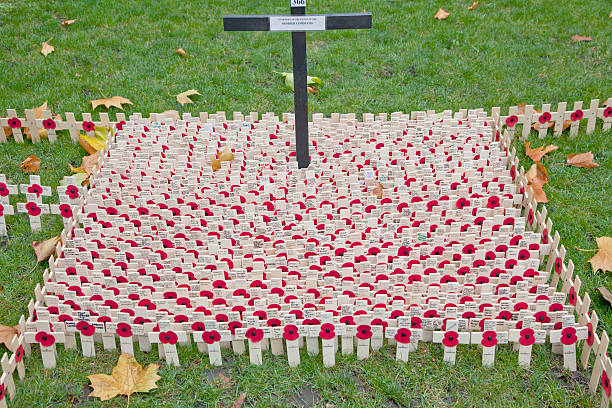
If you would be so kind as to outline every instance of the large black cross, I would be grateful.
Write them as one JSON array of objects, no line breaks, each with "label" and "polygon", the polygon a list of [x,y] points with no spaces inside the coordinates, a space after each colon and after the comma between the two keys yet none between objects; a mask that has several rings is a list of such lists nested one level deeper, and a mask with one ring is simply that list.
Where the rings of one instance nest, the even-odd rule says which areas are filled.
[{"label": "large black cross", "polygon": [[296,154],[299,168],[306,168],[309,164],[308,113],[307,70],[306,55],[306,31],[317,31],[341,29],[367,29],[372,27],[372,13],[330,14],[325,15],[317,14],[305,15],[306,0],[290,0],[291,10],[291,15],[233,15],[223,16],[224,31],[285,31],[292,32],[294,91],[295,128],[296,136]]}]

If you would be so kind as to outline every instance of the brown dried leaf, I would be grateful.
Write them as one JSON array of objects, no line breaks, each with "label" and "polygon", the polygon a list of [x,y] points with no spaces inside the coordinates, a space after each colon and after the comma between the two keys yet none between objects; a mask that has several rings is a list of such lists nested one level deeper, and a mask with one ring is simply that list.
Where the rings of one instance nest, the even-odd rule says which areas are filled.
[{"label": "brown dried leaf", "polygon": [[107,109],[111,107],[115,107],[121,110],[123,110],[122,104],[127,104],[134,105],[129,99],[118,96],[112,96],[114,97],[94,100],[90,101],[94,110],[100,105],[104,105]]},{"label": "brown dried leaf", "polygon": [[190,89],[177,95],[176,98],[178,103],[182,105],[187,104],[193,103],[193,100],[188,97],[195,95],[201,95],[198,91],[194,89]]},{"label": "brown dried leaf", "polygon": [[599,164],[593,162],[594,157],[591,151],[584,153],[568,154],[566,163],[571,166],[583,168],[594,168],[599,167]]},{"label": "brown dried leaf", "polygon": [[579,42],[588,41],[592,41],[592,37],[589,36],[573,35],[571,38],[573,42]]},{"label": "brown dried leaf", "polygon": [[223,151],[218,154],[218,158],[221,162],[226,161],[232,161],[234,158],[234,156],[230,149],[226,147]]},{"label": "brown dried leaf", "polygon": [[22,169],[25,174],[32,173],[37,173],[39,169],[41,162],[42,161],[35,156],[34,155],[30,155],[21,163],[19,167]]},{"label": "brown dried leaf", "polygon": [[50,39],[42,43],[41,44],[42,48],[41,46],[40,53],[42,54],[46,57],[49,54],[53,52],[54,52],[55,48],[51,45],[48,43],[53,39],[53,35]]},{"label": "brown dried leaf", "polygon": [[533,190],[535,199],[539,203],[544,203],[548,202],[548,198],[543,190],[544,185],[548,183],[549,179],[547,170],[539,161],[534,164],[531,167],[526,173],[525,175],[529,183]]},{"label": "brown dried leaf", "polygon": [[241,393],[240,395],[232,405],[231,408],[240,408],[243,404],[246,397],[246,393]]},{"label": "brown dried leaf", "polygon": [[525,154],[529,157],[535,162],[539,162],[545,155],[558,149],[558,146],[552,145],[542,146],[532,149],[530,146],[530,142],[525,142]]},{"label": "brown dried leaf", "polygon": [[612,238],[608,237],[598,237],[596,240],[599,250],[596,255],[592,257],[589,261],[591,264],[594,272],[595,272],[601,269],[603,273],[607,271],[612,271]]},{"label": "brown dried leaf", "polygon": [[46,240],[42,242],[36,241],[32,241],[31,246],[35,253],[37,258],[37,262],[48,260],[49,258],[54,252],[57,245],[60,241],[60,236],[56,236]]},{"label": "brown dried leaf", "polygon": [[371,193],[374,196],[378,199],[382,199],[383,195],[383,191],[384,187],[380,182],[377,182]]},{"label": "brown dried leaf", "polygon": [[88,156],[83,157],[82,160],[81,166],[75,168],[70,163],[69,165],[72,172],[75,173],[79,172],[86,173],[89,177],[93,171],[94,168],[97,164],[99,157],[99,151],[96,152]]},{"label": "brown dried leaf", "polygon": [[612,305],[612,293],[606,288],[602,286],[603,287],[599,287],[598,289],[602,296],[606,301]]},{"label": "brown dried leaf", "polygon": [[221,166],[221,160],[215,157],[213,157],[210,162],[211,166],[213,172],[218,170]]},{"label": "brown dried leaf", "polygon": [[181,56],[187,56],[187,54],[185,50],[181,48],[179,48],[175,50],[175,53]]},{"label": "brown dried leaf", "polygon": [[315,94],[319,92],[318,88],[317,88],[314,86],[307,86],[307,89],[308,93],[313,94]]},{"label": "brown dried leaf", "polygon": [[94,391],[89,395],[100,398],[102,401],[110,399],[120,394],[128,396],[128,401],[130,395],[136,392],[147,392],[158,387],[155,382],[161,378],[157,373],[159,365],[155,364],[150,364],[143,370],[142,366],[130,355],[123,353],[119,358],[116,366],[113,368],[112,375],[100,374],[89,375],[87,378],[91,381],[91,386]]},{"label": "brown dried leaf", "polygon": [[61,22],[61,26],[65,28],[66,27],[76,22],[76,19],[71,19],[69,20],[65,20]]},{"label": "brown dried leaf", "polygon": [[176,121],[180,120],[180,115],[178,111],[176,110],[167,110],[162,112],[159,114],[165,117],[169,117]]},{"label": "brown dried leaf", "polygon": [[0,324],[0,343],[4,344],[6,348],[10,350],[11,352],[15,352],[12,345],[12,340],[14,336],[20,334],[18,326],[11,327],[6,325]]},{"label": "brown dried leaf", "polygon": [[450,13],[449,13],[441,8],[440,8],[435,15],[434,18],[439,20],[443,20],[449,17]]},{"label": "brown dried leaf", "polygon": [[477,5],[478,7],[479,2],[477,1],[475,1],[472,5],[467,8],[468,10],[472,10],[476,9]]},{"label": "brown dried leaf", "polygon": [[226,386],[229,386],[231,383],[231,379],[223,374],[221,373],[219,373],[218,376],[219,380]]},{"label": "brown dried leaf", "polygon": [[[565,120],[562,127],[562,131],[564,131],[570,127],[573,121],[569,120]],[[540,127],[542,126],[539,121],[536,121],[532,126],[532,128],[538,131],[539,131]],[[549,128],[556,126],[554,121],[550,121],[546,123],[546,127]],[[536,113],[541,113],[537,111],[536,111]]]}]

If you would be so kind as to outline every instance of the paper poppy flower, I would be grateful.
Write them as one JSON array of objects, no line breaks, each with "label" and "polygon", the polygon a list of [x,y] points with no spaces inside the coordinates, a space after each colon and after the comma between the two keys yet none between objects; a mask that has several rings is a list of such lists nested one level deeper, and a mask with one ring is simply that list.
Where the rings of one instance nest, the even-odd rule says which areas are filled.
[{"label": "paper poppy flower", "polygon": [[462,209],[470,205],[470,201],[467,199],[462,197],[458,201],[457,199],[456,205],[458,209]]},{"label": "paper poppy flower", "polygon": [[119,121],[115,126],[117,130],[122,130],[124,125],[126,124],[126,122],[122,120],[123,121]]},{"label": "paper poppy flower", "polygon": [[603,113],[603,117],[605,118],[612,117],[612,106],[608,106],[604,111]]},{"label": "paper poppy flower", "polygon": [[205,331],[205,326],[203,322],[194,322],[193,324],[192,322],[191,329],[194,331]]},{"label": "paper poppy flower", "polygon": [[568,296],[568,301],[572,306],[576,306],[577,300],[577,294],[575,288],[572,286],[569,291]]},{"label": "paper poppy flower", "polygon": [[241,322],[237,321],[233,321],[228,323],[228,328],[232,334],[233,335],[235,335],[235,330],[238,328],[242,328],[243,326]]},{"label": "paper poppy flower", "polygon": [[422,323],[422,319],[416,316],[412,316],[414,317],[411,317],[411,328],[421,328]]},{"label": "paper poppy flower", "polygon": [[56,129],[56,123],[53,119],[49,118],[50,119],[44,119],[42,123],[44,128],[48,130],[52,130]]},{"label": "paper poppy flower", "polygon": [[4,207],[1,203],[0,205],[0,216],[1,218],[4,214]]},{"label": "paper poppy flower", "polygon": [[459,334],[455,331],[449,331],[444,334],[444,338],[442,340],[442,344],[446,347],[454,347],[458,345],[459,341],[458,336],[459,338]]},{"label": "paper poppy flower", "polygon": [[123,337],[130,337],[134,334],[133,333],[129,324],[122,322],[117,324],[116,332],[118,336]]},{"label": "paper poppy flower", "polygon": [[395,335],[394,338],[398,343],[405,344],[410,343],[411,339],[411,332],[409,329],[405,328],[400,328]]},{"label": "paper poppy flower", "polygon": [[32,216],[36,216],[40,215],[42,211],[41,209],[36,203],[32,202],[27,202],[29,203],[26,203],[25,207],[27,210],[29,215]]},{"label": "paper poppy flower", "polygon": [[0,384],[0,401],[4,400],[5,394],[5,388],[4,384]]},{"label": "paper poppy flower", "polygon": [[562,257],[557,257],[554,264],[554,269],[555,273],[560,274],[562,270],[563,262],[561,258]]},{"label": "paper poppy flower", "polygon": [[22,361],[24,353],[24,350],[22,345],[20,345],[15,352],[15,362],[18,363]]},{"label": "paper poppy flower", "polygon": [[5,183],[1,182],[0,183],[0,196],[4,197],[8,196],[9,192],[8,186]]},{"label": "paper poppy flower", "polygon": [[44,331],[37,332],[37,334],[35,335],[35,339],[39,344],[40,342],[41,346],[48,347],[52,346],[55,342],[55,337],[51,334]]},{"label": "paper poppy flower", "polygon": [[534,314],[534,316],[537,322],[542,323],[549,323],[551,319],[550,318],[546,313],[545,311],[540,311]]},{"label": "paper poppy flower", "polygon": [[277,327],[281,325],[281,323],[280,319],[274,318],[270,319],[266,322],[266,323],[268,327]]},{"label": "paper poppy flower", "polygon": [[577,342],[576,329],[572,327],[567,327],[562,330],[562,331],[560,340],[562,344],[567,345],[571,345]]},{"label": "paper poppy flower", "polygon": [[487,203],[487,208],[492,209],[494,209],[500,207],[500,199],[496,196],[492,196],[488,198]]},{"label": "paper poppy flower", "polygon": [[71,199],[77,199],[79,196],[79,189],[77,186],[73,185],[69,185],[66,187],[65,194]]},{"label": "paper poppy flower", "polygon": [[498,340],[497,339],[497,333],[493,331],[486,331],[482,333],[482,338],[481,342],[482,346],[487,347],[491,347],[496,345]]},{"label": "paper poppy flower", "polygon": [[335,328],[333,324],[329,323],[324,323],[321,327],[319,334],[320,337],[327,340],[332,339],[335,335]]},{"label": "paper poppy flower", "polygon": [[13,129],[20,128],[21,126],[21,121],[17,118],[16,117],[8,119],[8,123],[9,127]]},{"label": "paper poppy flower", "polygon": [[519,344],[523,346],[529,346],[534,344],[535,342],[535,334],[533,329],[529,328],[525,328],[520,331]]},{"label": "paper poppy flower", "polygon": [[606,371],[604,370],[603,369],[601,380],[602,387],[606,395],[609,397],[611,393],[611,387],[609,379]]},{"label": "paper poppy flower", "polygon": [[584,114],[582,110],[579,109],[572,113],[570,117],[571,121],[578,121],[582,119]]},{"label": "paper poppy flower", "polygon": [[256,328],[252,327],[247,330],[246,335],[245,333],[246,338],[255,343],[256,343],[260,342],[263,338],[263,334],[264,336],[263,330]]},{"label": "paper poppy flower", "polygon": [[296,325],[287,325],[284,327],[283,338],[286,340],[292,341],[298,339],[299,335],[298,328]]},{"label": "paper poppy flower", "polygon": [[371,338],[373,334],[369,325],[360,325],[357,327],[357,331],[356,335],[358,339],[365,340]]},{"label": "paper poppy flower", "polygon": [[95,126],[93,122],[89,121],[83,121],[82,126],[83,130],[87,131],[85,132],[90,132],[94,130]]},{"label": "paper poppy flower", "polygon": [[213,344],[221,339],[219,332],[215,330],[210,330],[212,331],[207,331],[203,333],[202,337],[205,342],[210,345]]},{"label": "paper poppy flower", "polygon": [[176,344],[178,340],[178,336],[173,331],[170,331],[166,332],[160,332],[158,336],[159,337],[159,341],[163,344],[168,344],[172,345]]},{"label": "paper poppy flower", "polygon": [[28,186],[27,192],[29,193],[36,194],[37,197],[41,197],[39,196],[43,193],[43,189],[40,185],[36,184],[31,184],[33,185]]},{"label": "paper poppy flower", "polygon": [[538,120],[540,124],[544,124],[550,121],[551,119],[551,114],[548,112],[544,112],[539,116]]},{"label": "paper poppy flower", "polygon": [[590,322],[586,324],[587,328],[587,336],[586,341],[589,346],[592,346],[594,342],[593,324]]},{"label": "paper poppy flower", "polygon": [[92,336],[95,332],[95,327],[87,322],[85,321],[81,321],[77,323],[76,328],[80,331],[81,335],[86,336]]},{"label": "paper poppy flower", "polygon": [[70,218],[73,214],[71,206],[68,204],[61,204],[59,207],[60,215],[65,218]]},{"label": "paper poppy flower", "polygon": [[516,115],[512,115],[508,117],[505,122],[508,127],[514,127],[518,122],[518,118]]}]

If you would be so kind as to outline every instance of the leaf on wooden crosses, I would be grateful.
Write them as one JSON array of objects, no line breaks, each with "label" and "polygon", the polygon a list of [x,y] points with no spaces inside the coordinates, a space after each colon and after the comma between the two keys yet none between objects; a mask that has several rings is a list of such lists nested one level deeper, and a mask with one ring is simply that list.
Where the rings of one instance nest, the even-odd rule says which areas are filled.
[{"label": "leaf on wooden crosses", "polygon": [[176,98],[178,103],[182,105],[187,104],[193,103],[193,100],[189,98],[190,96],[197,95],[201,95],[198,91],[194,89],[190,89],[177,95]]},{"label": "leaf on wooden crosses", "polygon": [[113,134],[112,130],[106,127],[100,126],[94,126],[94,135],[92,136],[86,135],[88,134],[79,133],[79,142],[84,149],[89,153],[92,154],[104,148],[109,138],[112,138]]},{"label": "leaf on wooden crosses", "polygon": [[479,2],[477,1],[475,1],[472,5],[467,8],[468,10],[472,10],[476,9],[477,5],[478,7]]},{"label": "leaf on wooden crosses", "polygon": [[599,167],[599,164],[593,162],[594,158],[593,153],[589,151],[585,153],[569,154],[567,157],[566,163],[571,166],[583,168],[594,168]]},{"label": "leaf on wooden crosses", "polygon": [[[307,81],[308,91],[311,93],[317,93],[318,91],[315,85],[322,85],[322,81],[319,77],[313,76],[307,76]],[[287,88],[294,91],[294,76],[292,72],[282,72],[272,71],[275,73],[280,75],[284,77],[284,82]],[[312,90],[309,88],[313,88]]]},{"label": "leaf on wooden crosses", "polygon": [[35,156],[34,155],[30,155],[19,165],[20,169],[22,169],[25,174],[32,173],[37,173],[39,169],[41,162],[41,160]]},{"label": "leaf on wooden crosses", "polygon": [[221,160],[215,157],[212,157],[210,161],[211,167],[213,172],[214,172],[221,168]]},{"label": "leaf on wooden crosses", "polygon": [[[541,126],[546,126],[546,128],[550,128],[555,126],[555,121],[550,121],[545,124],[547,125],[543,125],[538,121],[536,121],[533,125],[532,123],[532,128],[538,131],[539,131]],[[565,120],[563,123],[561,131],[563,132],[571,126],[572,122],[571,120]],[[536,113],[541,113],[540,111],[536,110],[533,111]]]},{"label": "leaf on wooden crosses", "polygon": [[612,293],[606,288],[602,286],[603,287],[599,287],[598,290],[606,301],[612,305]]},{"label": "leaf on wooden crosses", "polygon": [[112,375],[100,374],[89,375],[87,378],[91,381],[91,385],[93,392],[89,395],[100,398],[103,401],[113,398],[118,395],[126,395],[129,401],[130,395],[136,392],[147,392],[158,387],[155,382],[161,378],[157,373],[159,365],[155,364],[150,364],[144,369],[131,355],[123,353],[119,358],[116,366],[113,368]]},{"label": "leaf on wooden crosses", "polygon": [[16,352],[15,351],[12,345],[12,340],[15,335],[19,335],[18,325],[13,327],[0,324],[0,343],[4,344],[6,348],[12,352]]},{"label": "leaf on wooden crosses", "polygon": [[45,57],[51,53],[54,52],[55,48],[51,45],[48,43],[53,39],[53,35],[49,40],[46,41],[41,43],[41,46],[40,53],[44,55]]},{"label": "leaf on wooden crosses", "polygon": [[62,185],[66,186],[70,184],[72,184],[72,180],[67,178],[69,177],[73,177],[75,181],[79,184],[84,186],[88,186],[89,184],[89,177],[87,173],[83,172],[78,172],[70,176],[66,176],[60,180],[60,185]]},{"label": "leaf on wooden crosses", "polygon": [[594,272],[595,272],[601,269],[603,272],[612,271],[612,237],[598,237],[596,240],[599,250],[588,262],[591,263]]},{"label": "leaf on wooden crosses", "polygon": [[31,242],[31,246],[35,253],[37,258],[37,262],[48,260],[49,258],[54,252],[57,245],[60,241],[60,236],[56,236],[46,240],[42,242],[36,241]]},{"label": "leaf on wooden crosses", "polygon": [[[62,119],[61,114],[54,115],[50,108],[48,106],[46,100],[43,104],[37,107],[33,108],[34,116],[35,119],[43,119],[45,111],[50,111],[51,115],[55,121],[61,121]],[[38,133],[40,138],[44,138],[48,137],[48,132],[44,127],[38,129]],[[27,139],[31,140],[31,132],[29,127],[25,127],[24,130]]]},{"label": "leaf on wooden crosses", "polygon": [[371,193],[374,196],[378,199],[382,199],[383,195],[383,191],[384,187],[380,182],[377,182]]},{"label": "leaf on wooden crosses", "polygon": [[552,145],[542,146],[535,148],[530,148],[530,142],[524,142],[525,146],[525,154],[529,157],[535,162],[539,162],[542,158],[545,155],[558,149],[558,146]]},{"label": "leaf on wooden crosses", "polygon": [[181,56],[187,56],[187,54],[185,50],[181,48],[179,48],[175,50],[175,53]]},{"label": "leaf on wooden crosses", "polygon": [[240,395],[235,401],[232,405],[231,408],[238,408],[242,407],[246,397],[246,393],[241,393]]},{"label": "leaf on wooden crosses", "polygon": [[94,100],[90,101],[94,110],[99,106],[104,105],[107,109],[111,107],[115,107],[121,110],[123,110],[122,104],[127,104],[134,105],[129,99],[119,96],[112,96],[114,97]]},{"label": "leaf on wooden crosses", "polygon": [[443,20],[449,17],[450,15],[450,13],[440,8],[435,15],[434,18],[439,20]]},{"label": "leaf on wooden crosses", "polygon": [[79,172],[84,173],[88,176],[92,173],[94,168],[97,164],[99,157],[99,151],[96,152],[88,156],[82,157],[82,162],[80,166],[75,168],[71,164],[69,165],[72,172],[75,173]]},{"label": "leaf on wooden crosses", "polygon": [[232,161],[234,158],[234,156],[230,149],[226,147],[223,151],[218,154],[218,158],[221,162],[226,161]]},{"label": "leaf on wooden crosses", "polygon": [[176,110],[167,110],[160,113],[160,115],[167,118],[171,118],[176,121],[180,120],[180,115],[178,111]]},{"label": "leaf on wooden crosses", "polygon": [[547,169],[538,161],[532,165],[525,175],[529,183],[533,190],[535,199],[539,203],[544,203],[548,202],[548,198],[543,190],[543,186],[548,183],[549,179]]},{"label": "leaf on wooden crosses", "polygon": [[72,24],[76,22],[76,19],[68,19],[70,20],[65,20],[61,22],[61,26],[63,27],[67,27],[67,26]]},{"label": "leaf on wooden crosses", "polygon": [[571,38],[573,42],[580,42],[587,41],[591,41],[593,40],[592,37],[589,36],[573,35]]}]

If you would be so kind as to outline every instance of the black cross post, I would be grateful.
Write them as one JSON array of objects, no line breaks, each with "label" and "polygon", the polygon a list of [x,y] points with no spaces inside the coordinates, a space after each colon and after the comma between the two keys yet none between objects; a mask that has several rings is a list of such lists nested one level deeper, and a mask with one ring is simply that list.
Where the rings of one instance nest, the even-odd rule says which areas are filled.
[{"label": "black cross post", "polygon": [[305,14],[306,0],[290,0],[291,10],[291,15],[233,15],[223,16],[224,31],[284,31],[292,33],[293,68],[294,80],[294,99],[296,146],[296,154],[299,168],[306,168],[309,164],[308,115],[307,70],[306,55],[306,31],[319,31],[341,29],[370,29],[372,24],[372,13],[329,14],[325,15],[319,14]]}]

